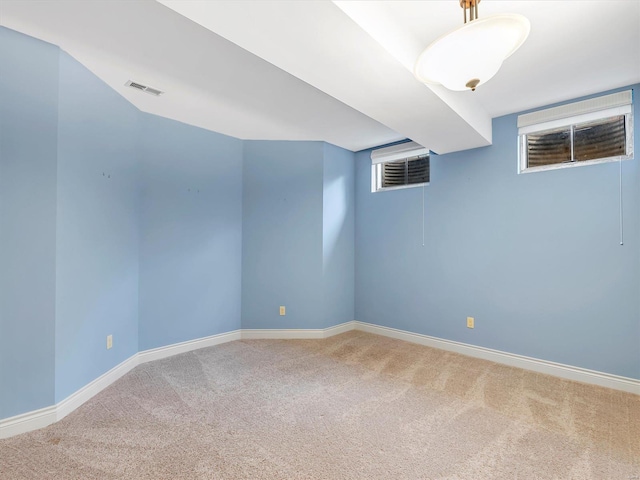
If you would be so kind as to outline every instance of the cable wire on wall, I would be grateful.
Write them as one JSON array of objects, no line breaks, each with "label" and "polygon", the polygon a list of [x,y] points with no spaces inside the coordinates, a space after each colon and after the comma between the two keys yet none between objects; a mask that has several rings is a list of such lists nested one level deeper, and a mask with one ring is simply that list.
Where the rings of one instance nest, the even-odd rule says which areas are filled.
[{"label": "cable wire on wall", "polygon": [[422,188],[422,245],[424,248],[425,244],[425,186],[423,183]]},{"label": "cable wire on wall", "polygon": [[622,156],[620,156],[619,163],[619,207],[620,239],[620,246],[624,245],[624,241],[623,218],[623,198],[622,175]]}]

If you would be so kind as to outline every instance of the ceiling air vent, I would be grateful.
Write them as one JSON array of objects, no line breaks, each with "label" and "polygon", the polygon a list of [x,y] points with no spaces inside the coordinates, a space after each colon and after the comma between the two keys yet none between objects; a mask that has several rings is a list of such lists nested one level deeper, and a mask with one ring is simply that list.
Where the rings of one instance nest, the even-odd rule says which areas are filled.
[{"label": "ceiling air vent", "polygon": [[125,83],[125,86],[128,86],[139,90],[155,96],[159,96],[163,94],[164,92],[154,88],[134,82],[130,80]]}]

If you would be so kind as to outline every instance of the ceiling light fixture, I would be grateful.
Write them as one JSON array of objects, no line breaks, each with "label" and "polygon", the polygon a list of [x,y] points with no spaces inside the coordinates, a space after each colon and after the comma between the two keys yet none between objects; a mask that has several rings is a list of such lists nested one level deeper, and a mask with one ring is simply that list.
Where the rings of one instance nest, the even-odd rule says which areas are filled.
[{"label": "ceiling light fixture", "polygon": [[[464,12],[464,25],[440,38],[427,47],[417,59],[414,69],[414,75],[424,83],[441,84],[450,90],[459,91],[470,89],[474,92],[478,85],[485,83],[497,73],[503,62],[523,44],[530,32],[530,21],[520,14],[501,14],[489,16],[482,20],[478,19],[478,5],[481,0],[459,0]],[[467,24],[467,10],[469,10],[469,21]]]}]

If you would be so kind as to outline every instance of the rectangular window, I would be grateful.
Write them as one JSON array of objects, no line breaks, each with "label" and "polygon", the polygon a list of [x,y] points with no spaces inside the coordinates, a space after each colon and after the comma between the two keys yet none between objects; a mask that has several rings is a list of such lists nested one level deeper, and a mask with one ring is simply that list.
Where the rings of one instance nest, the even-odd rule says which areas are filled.
[{"label": "rectangular window", "polygon": [[631,91],[627,91],[518,116],[519,137],[519,173],[546,170],[571,166],[624,160],[633,158],[633,126],[631,97]]},{"label": "rectangular window", "polygon": [[417,186],[428,184],[430,179],[430,159],[428,150],[414,142],[408,142],[396,146],[375,150],[371,153],[372,163],[372,192]]},{"label": "rectangular window", "polygon": [[387,162],[378,164],[381,171],[381,188],[388,188],[418,184],[428,183],[429,179],[429,156],[419,156],[414,158],[391,162]]}]

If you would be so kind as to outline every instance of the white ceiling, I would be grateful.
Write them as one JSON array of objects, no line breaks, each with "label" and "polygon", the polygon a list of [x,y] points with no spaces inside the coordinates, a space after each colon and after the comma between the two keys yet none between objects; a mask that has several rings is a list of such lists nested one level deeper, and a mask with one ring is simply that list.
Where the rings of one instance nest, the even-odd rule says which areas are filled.
[{"label": "white ceiling", "polygon": [[[640,0],[566,1],[513,1],[483,0],[479,7],[480,18],[496,13],[521,13],[531,21],[531,34],[523,46],[506,61],[498,74],[475,92],[451,92],[441,87],[423,85],[412,76],[412,65],[420,52],[438,37],[463,24],[459,0],[429,1],[297,1],[83,0],[0,0],[0,24],[55,44],[73,56],[141,110],[244,139],[323,140],[354,151],[409,137],[439,154],[487,145],[491,142],[491,118],[640,82]],[[123,86],[128,79],[163,90],[164,96],[154,97]]]}]

